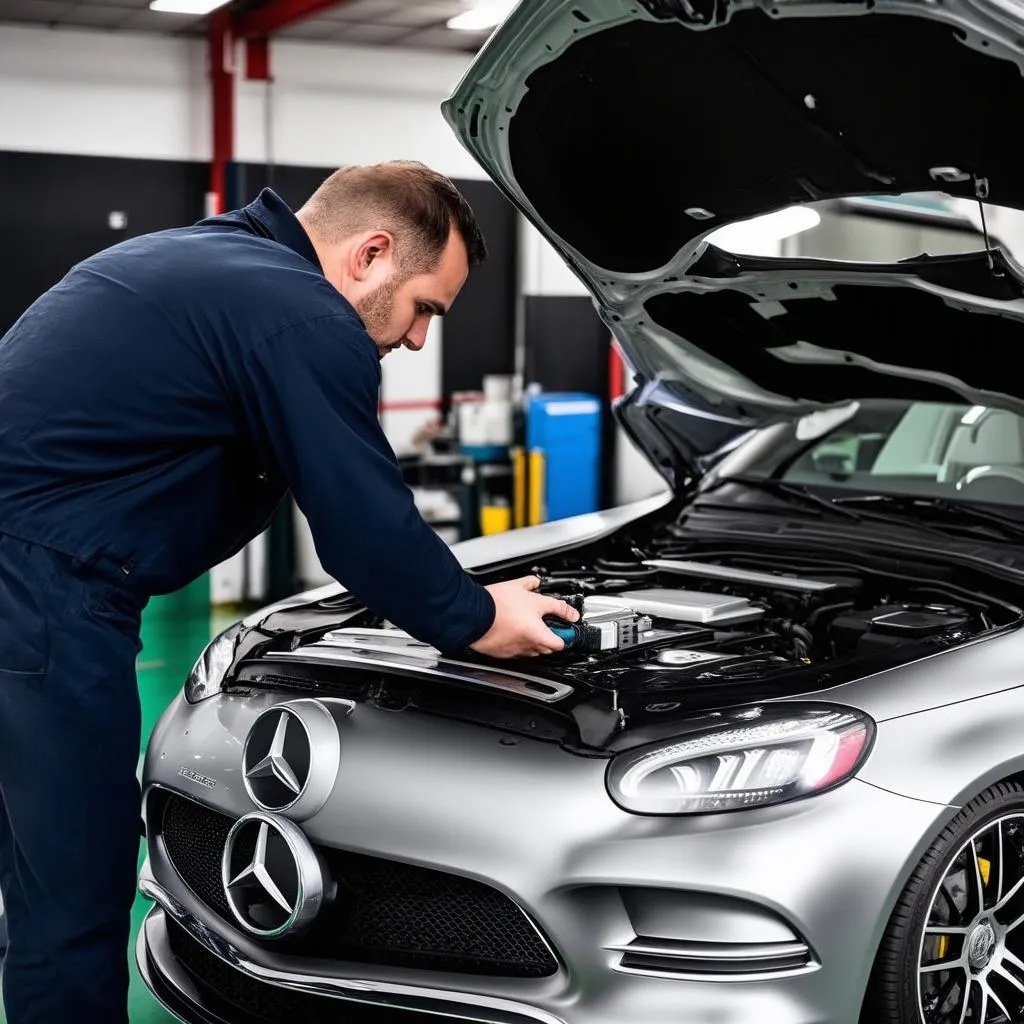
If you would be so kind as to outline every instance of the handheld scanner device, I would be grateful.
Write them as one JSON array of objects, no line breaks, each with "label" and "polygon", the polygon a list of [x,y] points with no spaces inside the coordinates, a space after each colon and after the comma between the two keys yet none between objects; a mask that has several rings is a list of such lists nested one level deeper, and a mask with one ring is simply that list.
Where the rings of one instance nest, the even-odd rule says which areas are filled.
[{"label": "handheld scanner device", "polygon": [[544,621],[550,630],[563,641],[566,650],[600,650],[600,638],[595,635],[596,631],[582,623],[571,623],[554,616],[545,616]]},{"label": "handheld scanner device", "polygon": [[553,616],[544,616],[544,623],[564,642],[566,651],[572,650],[591,653],[616,650],[634,646],[640,642],[641,633],[651,627],[650,618],[630,612],[604,612],[574,624]]}]

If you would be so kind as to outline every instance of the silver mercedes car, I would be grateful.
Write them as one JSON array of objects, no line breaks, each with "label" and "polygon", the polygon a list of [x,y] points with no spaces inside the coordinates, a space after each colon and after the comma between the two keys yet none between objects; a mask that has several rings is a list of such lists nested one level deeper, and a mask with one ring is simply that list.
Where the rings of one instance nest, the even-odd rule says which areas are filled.
[{"label": "silver mercedes car", "polygon": [[1024,6],[1004,0],[526,0],[491,40],[443,110],[460,140],[587,285],[630,366],[636,386],[617,408],[619,422],[665,477],[666,493],[636,505],[461,544],[457,555],[485,583],[533,572],[584,614],[564,653],[514,664],[430,649],[336,586],[308,593],[250,616],[211,643],[150,740],[144,776],[148,858],[140,888],[154,903],[139,939],[138,962],[155,995],[185,1022],[398,1021],[416,1016],[511,1024],[999,1024],[1024,1021],[1024,396],[1009,353],[1024,340],[1024,271],[998,246],[974,254],[870,264],[740,257],[706,241],[720,225],[814,199],[941,190],[956,197],[1024,208],[1012,110],[1024,96]]}]

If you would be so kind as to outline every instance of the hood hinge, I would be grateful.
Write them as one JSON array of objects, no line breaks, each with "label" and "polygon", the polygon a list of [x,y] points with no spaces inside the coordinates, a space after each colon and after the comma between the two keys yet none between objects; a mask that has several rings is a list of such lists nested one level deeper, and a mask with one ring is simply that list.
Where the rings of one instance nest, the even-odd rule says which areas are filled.
[{"label": "hood hinge", "polygon": [[715,24],[726,20],[726,0],[640,0],[644,7],[657,18],[678,20],[701,25]]}]

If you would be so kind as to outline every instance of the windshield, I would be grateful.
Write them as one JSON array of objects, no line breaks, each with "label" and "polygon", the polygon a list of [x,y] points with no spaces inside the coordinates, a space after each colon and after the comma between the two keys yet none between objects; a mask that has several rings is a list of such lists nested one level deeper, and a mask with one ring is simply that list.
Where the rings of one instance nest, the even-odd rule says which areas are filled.
[{"label": "windshield", "polygon": [[[985,249],[985,239],[980,224],[976,224],[977,204],[936,193],[919,193],[900,195],[869,196],[804,204],[720,228],[707,237],[710,243],[734,253],[756,256],[892,263],[924,254],[936,256],[975,252]],[[999,244],[992,224],[1002,225],[1006,217],[1016,212],[985,204],[992,241]]]},{"label": "windshield", "polygon": [[852,404],[843,412],[831,413],[833,420],[844,420],[828,430],[828,423],[808,417],[796,424],[791,443],[763,453],[745,469],[748,473],[794,483],[838,490],[933,497],[951,500],[987,502],[1018,506],[1024,505],[1024,418],[1013,412],[979,406],[925,402],[872,401]]}]

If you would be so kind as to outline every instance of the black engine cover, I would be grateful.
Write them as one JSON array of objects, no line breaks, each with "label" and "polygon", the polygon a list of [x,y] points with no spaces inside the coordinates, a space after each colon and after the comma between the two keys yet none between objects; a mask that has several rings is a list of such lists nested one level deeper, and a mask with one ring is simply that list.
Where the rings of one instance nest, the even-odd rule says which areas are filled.
[{"label": "black engine cover", "polygon": [[831,630],[837,654],[846,655],[852,654],[863,655],[881,652],[894,646],[960,630],[970,624],[971,615],[958,607],[939,605],[911,605],[895,604],[877,607],[869,610],[848,612],[839,616],[833,621]]}]

